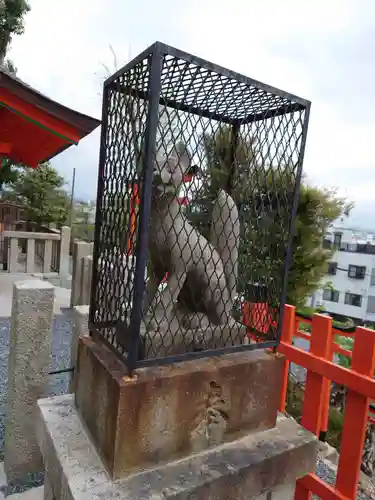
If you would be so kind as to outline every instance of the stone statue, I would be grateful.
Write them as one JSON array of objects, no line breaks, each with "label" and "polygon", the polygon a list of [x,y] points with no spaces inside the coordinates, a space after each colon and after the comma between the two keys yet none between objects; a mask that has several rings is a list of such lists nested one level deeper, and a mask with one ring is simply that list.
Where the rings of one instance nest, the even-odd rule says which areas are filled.
[{"label": "stone statue", "polygon": [[[191,160],[185,144],[179,143],[167,157],[157,157],[154,167],[152,205],[149,238],[149,250],[152,272],[147,282],[143,306],[143,316],[148,330],[168,329],[177,315],[185,328],[190,329],[204,328],[210,325],[233,325],[232,312],[236,291],[238,250],[240,226],[237,208],[232,198],[223,190],[219,191],[214,204],[210,241],[205,238],[187,219],[178,200],[178,193],[185,175],[191,167]],[[164,290],[158,295],[158,289],[167,272],[167,281]]]}]

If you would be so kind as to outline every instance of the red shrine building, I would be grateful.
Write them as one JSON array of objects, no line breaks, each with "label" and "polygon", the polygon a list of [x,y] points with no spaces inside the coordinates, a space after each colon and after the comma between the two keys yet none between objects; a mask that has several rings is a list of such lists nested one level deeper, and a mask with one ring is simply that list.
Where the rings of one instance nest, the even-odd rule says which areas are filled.
[{"label": "red shrine building", "polygon": [[45,96],[2,68],[0,68],[0,158],[9,158],[15,163],[35,168],[39,164],[52,158],[72,145],[77,145],[82,138],[88,135],[100,125],[100,121],[66,107]]}]

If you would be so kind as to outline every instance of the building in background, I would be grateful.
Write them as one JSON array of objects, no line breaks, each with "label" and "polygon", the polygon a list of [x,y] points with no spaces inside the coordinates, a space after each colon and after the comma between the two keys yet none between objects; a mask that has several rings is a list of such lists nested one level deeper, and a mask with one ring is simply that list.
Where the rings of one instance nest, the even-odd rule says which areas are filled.
[{"label": "building in background", "polygon": [[335,252],[328,266],[327,274],[323,280],[321,288],[315,292],[311,300],[312,307],[323,306],[326,311],[335,315],[344,316],[367,322],[375,322],[375,235],[363,231],[334,227],[327,234],[323,244],[327,248],[335,248]]}]

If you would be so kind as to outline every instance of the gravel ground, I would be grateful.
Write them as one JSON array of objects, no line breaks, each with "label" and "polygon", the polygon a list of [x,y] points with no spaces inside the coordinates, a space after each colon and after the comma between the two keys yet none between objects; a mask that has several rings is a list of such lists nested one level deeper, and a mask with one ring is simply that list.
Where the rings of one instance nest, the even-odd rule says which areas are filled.
[{"label": "gravel ground", "polygon": [[[329,467],[325,461],[318,459],[316,473],[320,478],[330,485],[334,486],[336,479],[336,475],[334,470],[330,467]],[[374,496],[368,496],[365,492],[361,492],[357,494],[357,500],[374,500]],[[319,500],[320,497],[313,495],[313,499]]]}]

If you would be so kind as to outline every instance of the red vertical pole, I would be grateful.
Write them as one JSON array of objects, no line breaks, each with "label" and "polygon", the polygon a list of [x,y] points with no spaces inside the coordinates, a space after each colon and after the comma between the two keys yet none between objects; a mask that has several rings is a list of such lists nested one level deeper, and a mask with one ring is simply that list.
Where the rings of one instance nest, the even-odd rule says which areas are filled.
[{"label": "red vertical pole", "polygon": [[[330,402],[331,384],[331,380],[327,379],[324,379],[324,386],[322,408],[321,423],[320,434],[319,436],[322,441],[325,441],[328,429],[329,413]],[[330,348],[329,346],[328,358],[331,362],[333,359],[333,345],[334,339],[332,335],[332,342]]]},{"label": "red vertical pole", "polygon": [[[321,423],[322,409],[325,386],[325,378],[321,375],[308,371],[307,374],[301,425],[316,435],[319,435]],[[331,348],[332,338],[332,318],[323,315],[315,314],[312,320],[312,326],[310,352],[316,356],[327,359]],[[301,481],[297,481],[294,500],[311,500],[311,491],[306,489]]]},{"label": "red vertical pole", "polygon": [[[344,497],[356,499],[357,495],[357,490],[362,459],[364,441],[368,416],[369,398],[350,390],[347,395],[344,422],[336,483],[336,488]],[[357,327],[355,334],[351,369],[356,372],[372,378],[375,370],[375,331],[361,327]]]},{"label": "red vertical pole", "polygon": [[138,189],[138,185],[134,184],[132,188],[132,194],[130,200],[130,237],[128,240],[128,251],[131,255],[134,251],[135,243],[136,217],[137,207],[139,203]]},{"label": "red vertical pole", "polygon": [[[295,306],[286,305],[284,311],[283,323],[282,328],[281,340],[287,344],[292,345],[293,336],[295,325]],[[279,404],[279,409],[281,413],[285,412],[286,401],[287,395],[288,379],[289,375],[290,361],[286,358],[284,358],[284,361],[282,377],[282,385]]]}]

